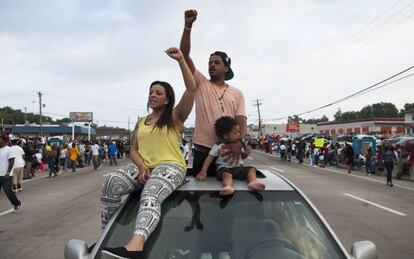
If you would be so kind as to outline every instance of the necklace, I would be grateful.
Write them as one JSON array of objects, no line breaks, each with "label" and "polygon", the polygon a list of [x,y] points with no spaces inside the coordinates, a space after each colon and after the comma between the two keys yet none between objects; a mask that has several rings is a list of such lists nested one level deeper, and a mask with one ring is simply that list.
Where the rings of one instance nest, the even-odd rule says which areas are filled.
[{"label": "necklace", "polygon": [[224,106],[222,100],[229,86],[227,83],[226,86],[223,92],[219,98],[218,98],[221,108],[221,110],[224,114]]}]

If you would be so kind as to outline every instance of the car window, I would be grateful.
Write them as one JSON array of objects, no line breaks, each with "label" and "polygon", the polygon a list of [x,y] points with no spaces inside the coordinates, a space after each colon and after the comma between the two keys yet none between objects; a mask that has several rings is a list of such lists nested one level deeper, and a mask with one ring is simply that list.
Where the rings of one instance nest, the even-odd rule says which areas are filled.
[{"label": "car window", "polygon": [[[171,258],[199,259],[204,254],[211,254],[212,258],[217,258],[220,253],[228,254],[230,258],[254,259],[259,258],[319,258],[346,258],[333,238],[313,211],[296,191],[268,191],[260,193],[244,191],[237,192],[231,197],[225,198],[219,197],[218,192],[198,192],[176,191],[162,204],[162,219],[159,225],[147,241],[145,246],[146,258],[156,259],[163,258]],[[139,195],[135,195],[129,202],[111,228],[101,247],[110,246],[118,246],[126,244],[132,235],[135,227],[135,219],[139,204]],[[108,258],[98,253],[97,258]]]}]

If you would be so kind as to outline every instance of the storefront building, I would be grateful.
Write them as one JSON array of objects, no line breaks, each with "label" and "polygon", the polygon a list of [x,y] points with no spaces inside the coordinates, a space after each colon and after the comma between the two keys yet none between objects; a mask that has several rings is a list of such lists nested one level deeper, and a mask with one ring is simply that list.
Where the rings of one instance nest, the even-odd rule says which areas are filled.
[{"label": "storefront building", "polygon": [[[72,126],[58,125],[42,125],[42,137],[62,136],[66,139],[71,139],[72,135]],[[12,133],[20,137],[35,137],[40,136],[40,125],[13,125],[11,128]],[[88,139],[89,129],[87,126],[83,126],[75,125],[74,130],[75,135],[75,139]],[[90,128],[90,135],[91,139],[95,139],[96,136],[96,132],[94,128]]]},{"label": "storefront building", "polygon": [[328,122],[318,123],[317,127],[317,131],[322,134],[330,135],[357,134],[406,134],[405,122],[403,117],[398,117],[396,118],[376,118],[360,119],[344,121],[334,121]]}]

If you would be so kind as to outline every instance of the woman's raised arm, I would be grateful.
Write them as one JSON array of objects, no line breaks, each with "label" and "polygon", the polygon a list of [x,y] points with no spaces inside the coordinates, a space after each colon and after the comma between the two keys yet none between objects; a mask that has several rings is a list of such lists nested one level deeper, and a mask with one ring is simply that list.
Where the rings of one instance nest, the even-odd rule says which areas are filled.
[{"label": "woman's raised arm", "polygon": [[174,109],[173,114],[174,118],[178,119],[182,124],[186,120],[192,109],[194,102],[194,98],[196,90],[196,85],[195,80],[193,76],[189,67],[188,66],[180,49],[176,48],[170,48],[165,51],[167,55],[176,60],[180,67],[184,81],[186,89],[182,96],[180,101]]}]

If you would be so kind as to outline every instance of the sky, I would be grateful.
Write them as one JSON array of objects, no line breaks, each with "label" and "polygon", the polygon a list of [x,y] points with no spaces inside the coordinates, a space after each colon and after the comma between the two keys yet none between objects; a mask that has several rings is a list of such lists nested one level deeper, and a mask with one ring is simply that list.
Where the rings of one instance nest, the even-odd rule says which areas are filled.
[{"label": "sky", "polygon": [[[128,128],[128,119],[132,129],[138,117],[147,114],[146,106],[149,84],[156,80],[168,81],[174,88],[178,100],[185,89],[178,65],[163,52],[169,47],[179,46],[184,23],[184,10],[196,9],[199,15],[193,26],[191,56],[197,69],[208,76],[208,60],[210,53],[218,50],[225,51],[232,60],[232,68],[236,76],[227,83],[242,90],[245,97],[249,124],[258,122],[258,110],[255,104],[259,99],[261,116],[265,124],[287,122],[277,119],[307,111],[327,104],[365,88],[414,65],[414,0],[368,0],[364,1],[298,0],[275,1],[271,0],[242,1],[238,0],[174,1],[90,0],[86,1],[0,0],[0,107],[8,106],[34,113],[39,113],[37,91],[43,93],[43,114],[58,120],[69,116],[69,111],[93,112],[95,124]],[[302,116],[307,119],[328,116],[331,120],[338,109],[343,111],[359,110],[366,105],[379,102],[393,102],[400,110],[405,103],[414,102],[414,75],[377,90]],[[194,126],[194,110],[185,125]],[[413,69],[401,76],[414,73]]]}]

